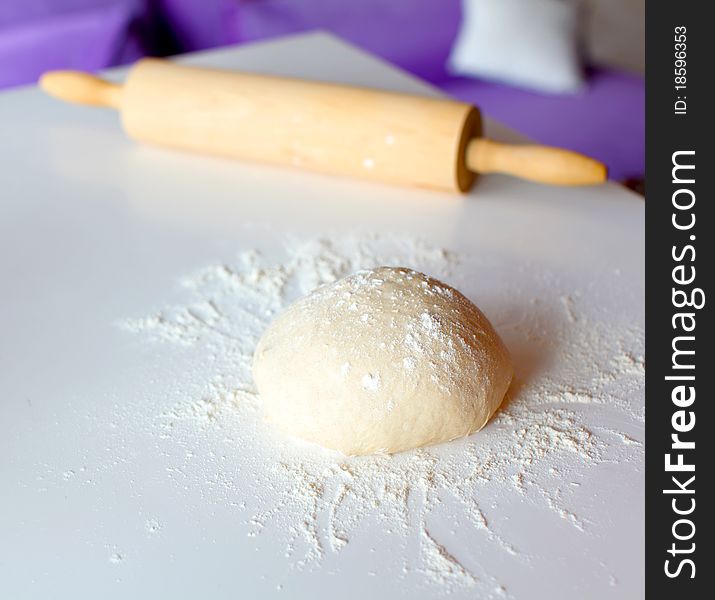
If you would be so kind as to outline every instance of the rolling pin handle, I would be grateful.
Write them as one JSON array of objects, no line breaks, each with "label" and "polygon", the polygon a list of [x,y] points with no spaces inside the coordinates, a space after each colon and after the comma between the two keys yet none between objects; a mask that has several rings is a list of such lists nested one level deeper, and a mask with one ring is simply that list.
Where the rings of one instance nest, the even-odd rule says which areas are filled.
[{"label": "rolling pin handle", "polygon": [[607,170],[605,165],[596,160],[575,152],[553,147],[534,145],[512,145],[499,143],[485,138],[471,140],[466,151],[466,164],[469,169],[478,173],[502,173],[541,183],[574,186],[599,184],[607,179]]},{"label": "rolling pin handle", "polygon": [[90,74],[78,71],[64,71],[60,70],[44,73],[39,80],[39,86],[48,94],[59,99],[75,103],[120,109],[122,100],[122,86],[105,80]]}]

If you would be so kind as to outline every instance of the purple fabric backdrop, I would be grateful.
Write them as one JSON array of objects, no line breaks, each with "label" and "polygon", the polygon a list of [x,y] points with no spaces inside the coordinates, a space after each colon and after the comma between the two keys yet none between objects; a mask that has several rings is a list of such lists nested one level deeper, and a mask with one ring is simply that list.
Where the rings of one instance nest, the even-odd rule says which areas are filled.
[{"label": "purple fabric backdrop", "polygon": [[55,0],[51,3],[38,0],[3,0],[0,4],[0,88],[8,86],[34,82],[46,70],[60,68],[75,68],[85,70],[95,70],[106,66],[135,60],[145,52],[145,45],[135,29],[143,14],[143,0]]},{"label": "purple fabric backdrop", "polygon": [[237,0],[149,0],[159,18],[164,19],[173,35],[178,46],[182,52],[187,52],[232,44],[239,42],[238,24],[240,23],[240,14],[241,2]]},{"label": "purple fabric backdrop", "polygon": [[[429,81],[438,82],[446,78],[445,63],[457,32],[461,16],[461,0],[364,0],[348,2],[329,0],[236,0],[241,9],[237,23],[237,41],[250,41],[270,38],[296,32],[314,29],[326,30],[395,64]],[[165,0],[172,3],[178,0]]]}]

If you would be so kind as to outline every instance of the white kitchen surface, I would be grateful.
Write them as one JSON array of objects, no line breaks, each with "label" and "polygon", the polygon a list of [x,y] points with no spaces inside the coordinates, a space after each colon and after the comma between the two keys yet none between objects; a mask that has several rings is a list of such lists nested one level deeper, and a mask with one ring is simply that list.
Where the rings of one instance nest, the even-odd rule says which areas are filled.
[{"label": "white kitchen surface", "polygon": [[[577,463],[566,476],[578,476],[559,516],[548,503],[527,502],[511,488],[489,503],[489,529],[524,551],[523,561],[493,544],[495,538],[436,511],[431,517],[449,554],[489,578],[447,589],[410,569],[392,573],[389,558],[416,550],[382,531],[380,521],[368,521],[356,529],[347,548],[306,569],[293,569],[279,531],[249,535],[239,481],[215,496],[188,476],[181,486],[170,473],[171,440],[161,446],[128,416],[139,403],[144,414],[161,414],[176,403],[176,369],[198,368],[175,348],[147,341],[116,324],[182,300],[178,279],[256,246],[277,254],[285,237],[346,236],[357,230],[415,236],[473,258],[464,265],[497,264],[500,268],[473,271],[457,265],[454,280],[492,316],[506,303],[527,315],[543,306],[550,282],[574,292],[556,298],[560,327],[582,327],[585,319],[642,332],[644,317],[644,202],[614,183],[586,189],[559,189],[496,176],[483,177],[468,197],[389,187],[141,147],[124,138],[113,111],[66,105],[28,88],[0,94],[0,592],[0,598],[428,598],[450,590],[455,598],[635,598],[643,595],[643,467],[639,460],[603,460],[583,470]],[[194,64],[315,78],[435,95],[429,86],[324,34],[311,34],[253,46],[205,52],[181,59]],[[640,415],[644,401],[642,385],[617,388],[613,405],[573,401],[568,408],[595,428],[607,425],[635,447],[644,439]],[[515,139],[514,135],[490,123],[487,129],[498,139]],[[584,373],[592,367],[587,352],[582,357]],[[487,281],[469,276],[473,273],[491,273]],[[549,318],[540,334],[549,337]],[[448,527],[462,532],[449,538]]]}]

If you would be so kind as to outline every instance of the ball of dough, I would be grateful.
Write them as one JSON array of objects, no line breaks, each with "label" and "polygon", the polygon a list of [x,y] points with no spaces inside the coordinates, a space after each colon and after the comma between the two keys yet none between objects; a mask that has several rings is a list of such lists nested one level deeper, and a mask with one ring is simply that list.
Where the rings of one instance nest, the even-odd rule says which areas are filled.
[{"label": "ball of dough", "polygon": [[482,312],[460,292],[435,279],[406,268],[383,267],[360,272],[320,288],[294,303],[267,328],[254,354],[253,373],[267,419],[288,434],[352,455],[396,452],[455,439],[481,429],[500,405],[514,372],[505,346]]}]

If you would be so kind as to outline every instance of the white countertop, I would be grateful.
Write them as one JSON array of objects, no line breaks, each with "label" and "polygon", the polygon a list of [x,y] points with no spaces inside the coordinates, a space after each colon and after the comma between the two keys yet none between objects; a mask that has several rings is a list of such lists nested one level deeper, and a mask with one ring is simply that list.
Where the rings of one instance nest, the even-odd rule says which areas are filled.
[{"label": "white countertop", "polygon": [[[28,88],[0,94],[0,414],[0,596],[4,598],[117,598],[158,597],[420,598],[451,590],[452,597],[579,598],[635,598],[643,595],[643,436],[642,333],[644,318],[644,202],[614,183],[587,189],[558,189],[495,176],[483,177],[468,197],[389,187],[140,147],[125,138],[112,111],[66,105]],[[594,461],[548,453],[537,468],[554,476],[537,498],[506,485],[482,505],[490,527],[473,529],[446,502],[428,516],[442,548],[474,575],[473,582],[442,589],[419,569],[418,542],[407,525],[404,536],[385,534],[384,523],[368,519],[353,528],[349,545],[304,568],[295,568],[295,557],[287,557],[281,531],[251,532],[250,516],[236,509],[252,502],[238,478],[216,492],[199,470],[184,469],[180,485],[172,462],[185,440],[160,440],[140,420],[158,418],[192,391],[180,389],[183,374],[202,368],[202,357],[125,332],[116,323],[186,300],[177,284],[181,277],[255,247],[277,256],[286,237],[340,239],[357,231],[416,236],[464,256],[450,279],[483,307],[514,351],[527,381],[541,377],[528,361],[552,348],[558,364],[558,347],[543,340],[572,340],[578,351],[567,350],[574,388],[563,387],[553,406],[572,410],[574,426],[588,427],[601,451]],[[325,79],[434,95],[427,85],[324,34],[312,34],[253,46],[200,53],[181,59],[197,64]],[[226,474],[235,471],[244,459],[236,452],[223,457]],[[519,139],[491,122],[486,129],[498,139]],[[511,401],[518,408],[532,402],[528,386]],[[498,423],[483,435],[496,435],[510,423]],[[219,444],[220,437],[209,432],[199,439]],[[514,555],[495,539],[518,548]],[[393,572],[391,556],[404,567]]]}]

